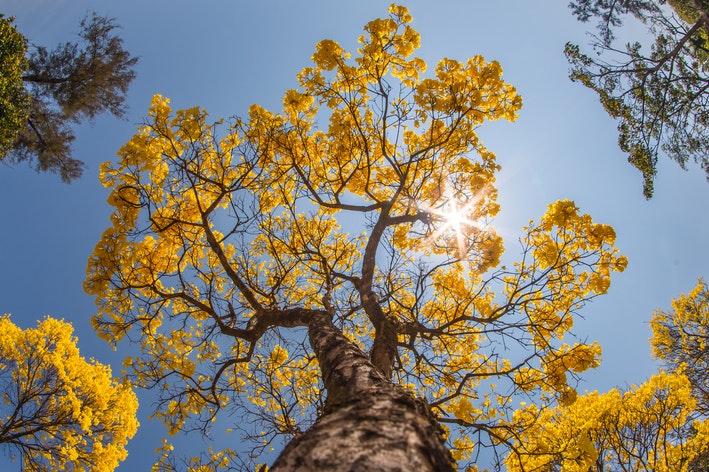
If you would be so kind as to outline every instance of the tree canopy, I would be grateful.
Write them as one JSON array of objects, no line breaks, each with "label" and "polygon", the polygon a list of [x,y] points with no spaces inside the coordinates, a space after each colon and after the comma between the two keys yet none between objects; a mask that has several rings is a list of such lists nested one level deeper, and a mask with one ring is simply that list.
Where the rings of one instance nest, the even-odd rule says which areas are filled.
[{"label": "tree canopy", "polygon": [[706,455],[709,444],[709,423],[696,419],[697,398],[692,395],[691,382],[680,372],[660,372],[639,386],[632,386],[626,391],[615,388],[605,393],[592,392],[581,396],[571,405],[545,409],[532,405],[517,413],[536,426],[521,433],[514,451],[507,458],[508,471],[547,470],[577,472],[616,470],[646,470],[670,472],[694,470],[691,466]]},{"label": "tree canopy", "polygon": [[128,384],[114,380],[109,367],[81,357],[70,324],[56,319],[46,318],[37,324],[36,328],[21,329],[11,322],[9,315],[3,315],[0,320],[0,446],[8,451],[13,461],[20,461],[23,470],[32,471],[72,470],[83,471],[112,471],[127,454],[125,447],[127,442],[137,432],[137,398]]},{"label": "tree canopy", "polygon": [[75,138],[72,125],[93,119],[106,111],[120,118],[125,114],[125,100],[128,87],[135,76],[134,67],[138,60],[123,49],[123,41],[116,33],[117,25],[113,19],[92,13],[80,22],[79,42],[67,42],[50,51],[42,46],[33,46],[27,51],[27,41],[12,25],[12,19],[2,19],[3,36],[0,45],[0,66],[3,72],[0,87],[3,120],[0,124],[0,159],[15,163],[23,161],[33,162],[37,170],[58,173],[66,183],[82,175],[83,163],[72,156],[71,145]]},{"label": "tree canopy", "polygon": [[14,27],[12,18],[5,18],[0,15],[0,160],[12,149],[21,129],[25,126],[29,115],[30,97],[24,86],[22,76],[27,67],[27,60],[25,56],[27,48],[26,39]]},{"label": "tree canopy", "polygon": [[709,288],[704,280],[699,279],[696,286],[688,293],[683,295],[672,301],[672,311],[657,310],[652,317],[651,324],[654,334],[651,342],[656,356],[669,370],[683,370],[689,379],[695,396],[699,402],[698,409],[704,414],[709,413],[709,380],[706,375],[709,361]]},{"label": "tree canopy", "polygon": [[516,437],[517,443],[505,461],[509,471],[544,470],[579,472],[614,470],[691,471],[702,472],[709,466],[709,422],[707,418],[707,346],[709,323],[709,291],[701,278],[692,291],[673,300],[672,311],[656,310],[651,321],[653,335],[650,341],[656,357],[662,361],[664,368],[641,385],[633,385],[623,391],[617,387],[601,395],[596,391],[581,396],[572,404],[547,408],[532,404],[515,413],[535,425]]},{"label": "tree canopy", "polygon": [[[618,120],[619,146],[628,156],[628,161],[642,173],[644,182],[643,193],[649,199],[653,193],[659,153],[664,153],[685,168],[693,160],[709,175],[709,134],[706,127],[709,122],[709,77],[707,73],[709,65],[709,4],[701,0],[632,0],[618,1],[596,0],[575,0],[569,5],[580,21],[598,20],[599,35],[594,37],[592,44],[595,54],[585,54],[578,45],[567,43],[566,54],[572,66],[571,78],[595,91],[608,114]],[[647,25],[651,45],[647,44],[647,37],[628,42],[624,48],[614,45],[617,30],[625,21],[634,18]]]},{"label": "tree canopy", "polygon": [[[412,470],[451,470],[451,459],[435,445],[443,439],[461,465],[475,460],[482,446],[514,446],[514,435],[531,425],[520,423],[513,400],[525,397],[539,404],[573,403],[575,375],[599,364],[600,345],[569,339],[574,319],[585,303],[608,290],[611,272],[624,270],[627,260],[614,248],[615,234],[610,226],[598,224],[567,199],[550,204],[545,215],[523,228],[519,261],[501,266],[503,244],[491,221],[499,210],[494,178],[500,167],[475,132],[485,121],[516,118],[522,99],[502,78],[500,65],[478,56],[465,60],[443,59],[428,73],[426,63],[413,55],[421,41],[406,7],[392,5],[388,17],[367,23],[356,52],[348,52],[332,39],[318,42],[311,65],[298,74],[298,88],[286,91],[278,114],[254,104],[245,118],[212,121],[200,107],[173,111],[166,97],[155,95],[145,122],[119,152],[119,161],[102,165],[101,177],[115,211],[88,264],[85,290],[96,297],[97,311],[92,323],[101,337],[114,344],[129,339],[141,350],[124,361],[135,385],[154,389],[159,397],[156,414],[172,433],[197,429],[207,435],[214,420],[226,416],[242,439],[253,441],[255,457],[282,441],[290,441],[272,470],[285,470],[306,462],[315,470],[334,469],[344,461],[372,466],[388,459]],[[406,454],[381,438],[396,430],[411,432]],[[208,462],[252,460],[228,450],[221,456],[207,454]],[[351,425],[347,442],[331,432],[339,423]],[[160,464],[170,470],[170,449],[167,443]],[[357,453],[368,446],[368,458]]]}]

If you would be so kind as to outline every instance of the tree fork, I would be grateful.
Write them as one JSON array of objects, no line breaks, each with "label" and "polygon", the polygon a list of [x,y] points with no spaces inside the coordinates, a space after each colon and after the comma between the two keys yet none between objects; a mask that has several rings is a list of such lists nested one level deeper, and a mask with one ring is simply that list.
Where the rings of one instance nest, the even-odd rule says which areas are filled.
[{"label": "tree fork", "polygon": [[354,345],[335,327],[327,314],[323,312],[314,315],[309,325],[309,339],[319,361],[323,379],[328,394],[324,413],[310,429],[287,445],[271,468],[272,472],[285,471],[424,471],[454,471],[453,460],[444,442],[442,431],[425,401],[416,398],[406,390],[384,377],[363,352]]}]

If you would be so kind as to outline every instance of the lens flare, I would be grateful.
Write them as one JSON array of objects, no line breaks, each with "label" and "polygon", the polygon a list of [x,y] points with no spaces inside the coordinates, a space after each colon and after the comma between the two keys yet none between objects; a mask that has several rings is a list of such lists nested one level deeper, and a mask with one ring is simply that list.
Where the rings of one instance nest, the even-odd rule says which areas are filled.
[{"label": "lens flare", "polygon": [[487,195],[485,191],[463,201],[449,189],[447,189],[441,204],[436,206],[421,209],[429,214],[435,227],[435,231],[429,236],[428,241],[453,238],[460,259],[464,258],[469,249],[469,240],[471,235],[485,230],[486,224],[475,218],[476,209],[480,204],[482,199]]}]

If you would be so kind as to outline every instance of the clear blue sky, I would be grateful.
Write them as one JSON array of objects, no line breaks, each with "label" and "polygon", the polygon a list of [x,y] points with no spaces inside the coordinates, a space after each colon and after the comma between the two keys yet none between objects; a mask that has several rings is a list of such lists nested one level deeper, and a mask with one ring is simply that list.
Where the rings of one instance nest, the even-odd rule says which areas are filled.
[{"label": "clear blue sky", "polygon": [[[402,1],[409,7],[423,42],[419,55],[432,66],[441,57],[464,59],[478,53],[502,63],[505,79],[516,86],[525,102],[517,123],[493,123],[479,129],[484,142],[503,167],[499,179],[501,213],[495,223],[505,238],[508,253],[514,257],[521,226],[544,213],[547,204],[561,198],[571,199],[600,222],[614,225],[618,235],[617,245],[630,261],[627,271],[615,277],[609,294],[589,304],[575,330],[580,339],[599,340],[604,350],[602,367],[586,375],[581,389],[600,390],[642,382],[657,369],[650,356],[648,322],[653,311],[694,286],[698,276],[709,277],[709,185],[695,165],[688,173],[664,159],[661,163],[653,201],[643,199],[640,174],[630,166],[617,148],[615,124],[603,111],[593,93],[567,79],[568,66],[562,52],[566,41],[586,43],[586,26],[575,22],[563,1],[502,0],[494,2],[464,0]],[[84,178],[70,185],[62,184],[57,176],[37,174],[24,165],[11,168],[0,164],[0,312],[11,313],[14,322],[26,328],[46,314],[72,321],[84,355],[119,368],[123,352],[112,352],[93,332],[88,322],[94,311],[93,300],[82,292],[86,261],[108,221],[107,191],[97,182],[99,163],[111,159],[143,119],[151,96],[156,93],[170,97],[175,108],[203,106],[213,118],[244,115],[252,102],[277,110],[284,90],[295,87],[295,74],[308,63],[316,41],[331,37],[352,50],[367,20],[386,15],[387,1],[257,1],[215,0],[207,1],[3,0],[0,12],[16,18],[17,27],[32,43],[51,47],[72,37],[83,14],[90,10],[118,18],[126,48],[140,58],[135,81],[128,96],[129,112],[126,122],[106,116],[78,129],[74,155],[88,164]],[[146,419],[151,410],[150,397],[141,393],[141,429],[129,446],[130,457],[118,470],[147,470],[164,433],[161,425]]]}]

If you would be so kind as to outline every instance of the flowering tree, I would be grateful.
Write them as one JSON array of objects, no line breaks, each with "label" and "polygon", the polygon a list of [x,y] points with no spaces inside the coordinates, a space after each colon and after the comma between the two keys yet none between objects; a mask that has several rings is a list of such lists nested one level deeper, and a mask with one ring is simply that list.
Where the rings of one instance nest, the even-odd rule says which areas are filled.
[{"label": "flowering tree", "polygon": [[709,424],[706,420],[707,398],[706,361],[709,319],[709,298],[706,284],[700,279],[693,291],[672,301],[672,311],[656,310],[651,322],[653,336],[650,340],[656,355],[669,370],[661,371],[639,386],[632,386],[625,393],[615,388],[604,394],[594,392],[581,396],[572,404],[547,408],[530,405],[516,413],[519,423],[534,425],[521,431],[514,448],[505,461],[509,471],[541,470],[579,472],[615,470],[705,471],[709,465]]},{"label": "flowering tree", "polygon": [[571,405],[539,410],[534,404],[516,413],[519,420],[536,425],[524,431],[506,461],[509,471],[545,470],[552,471],[579,472],[615,470],[645,470],[673,472],[699,469],[689,468],[706,455],[709,444],[709,423],[695,420],[697,401],[692,395],[690,382],[681,372],[660,372],[641,385],[632,387],[625,392],[615,389],[603,394],[594,392],[581,396]]},{"label": "flowering tree", "polygon": [[685,372],[692,386],[694,396],[699,400],[698,408],[704,414],[709,413],[709,380],[706,375],[709,361],[709,288],[706,282],[700,278],[694,289],[672,301],[672,311],[656,310],[651,321],[653,336],[651,342],[655,356],[670,370],[681,370]]},{"label": "flowering tree", "polygon": [[8,450],[13,460],[19,459],[26,471],[65,470],[90,471],[113,471],[127,455],[125,447],[127,442],[135,433],[138,425],[136,418],[138,403],[135,395],[128,385],[114,380],[109,367],[81,358],[69,323],[46,317],[33,329],[19,329],[6,314],[0,318],[0,394],[2,401],[0,408],[0,445]]},{"label": "flowering tree", "polygon": [[[140,353],[125,360],[133,383],[156,390],[160,399],[156,414],[173,433],[197,428],[206,434],[217,417],[230,417],[241,437],[254,440],[255,457],[282,436],[288,443],[270,470],[391,470],[452,470],[455,461],[474,461],[478,445],[513,445],[513,396],[526,396],[544,404],[574,401],[573,376],[599,363],[599,345],[566,341],[577,313],[587,301],[608,290],[611,272],[623,270],[627,261],[614,250],[614,229],[594,222],[570,201],[553,202],[544,216],[523,229],[520,260],[509,267],[499,265],[503,244],[490,222],[498,211],[495,156],[483,146],[474,130],[488,120],[514,119],[522,103],[514,88],[502,80],[500,65],[477,56],[462,62],[443,58],[428,75],[424,61],[412,56],[420,42],[406,7],[392,5],[387,18],[369,21],[354,56],[331,39],[318,43],[311,65],[298,74],[299,88],[286,91],[279,114],[253,104],[247,118],[211,124],[204,109],[172,110],[166,97],[154,96],[147,121],[119,152],[120,161],[103,165],[101,177],[115,211],[89,262],[85,290],[96,297],[98,312],[92,321],[100,336],[114,344],[126,339],[140,346]],[[214,467],[229,467],[243,459],[231,450],[203,457]],[[169,471],[174,465],[167,445],[157,467]]]}]

